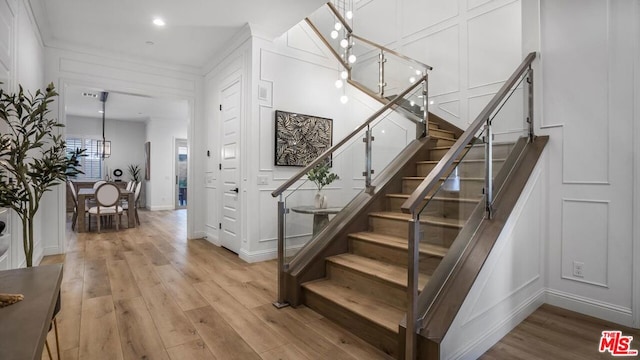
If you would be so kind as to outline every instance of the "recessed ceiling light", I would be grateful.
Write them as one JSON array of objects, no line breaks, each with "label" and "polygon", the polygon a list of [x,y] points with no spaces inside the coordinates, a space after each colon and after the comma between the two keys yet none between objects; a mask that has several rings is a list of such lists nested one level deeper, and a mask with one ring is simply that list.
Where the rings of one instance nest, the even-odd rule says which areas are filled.
[{"label": "recessed ceiling light", "polygon": [[105,112],[103,110],[99,110],[98,113],[102,114]]},{"label": "recessed ceiling light", "polygon": [[157,26],[162,27],[166,25],[165,21],[161,18],[154,18],[153,23],[153,24]]}]

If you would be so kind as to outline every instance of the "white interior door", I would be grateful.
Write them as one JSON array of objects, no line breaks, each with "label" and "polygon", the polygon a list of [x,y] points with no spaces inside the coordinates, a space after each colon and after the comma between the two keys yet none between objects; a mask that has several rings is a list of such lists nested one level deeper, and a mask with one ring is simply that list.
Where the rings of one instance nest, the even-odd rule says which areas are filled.
[{"label": "white interior door", "polygon": [[240,251],[240,213],[239,188],[240,170],[239,165],[240,143],[241,85],[240,78],[238,78],[221,91],[221,103],[220,107],[221,117],[221,157],[220,176],[222,185],[221,234],[220,239],[222,246],[236,253]]}]

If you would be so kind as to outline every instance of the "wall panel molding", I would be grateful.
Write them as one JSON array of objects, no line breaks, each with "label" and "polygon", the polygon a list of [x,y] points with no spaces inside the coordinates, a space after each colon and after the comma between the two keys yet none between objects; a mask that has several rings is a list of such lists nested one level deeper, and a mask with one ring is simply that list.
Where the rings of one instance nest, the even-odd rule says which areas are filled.
[{"label": "wall panel molding", "polygon": [[[561,278],[567,280],[578,282],[589,285],[609,288],[609,261],[610,231],[609,227],[610,219],[610,201],[606,200],[578,199],[563,198],[562,204],[561,255]],[[580,262],[584,264],[583,277],[576,276],[573,272],[574,262]],[[586,248],[584,244],[590,244]]]}]

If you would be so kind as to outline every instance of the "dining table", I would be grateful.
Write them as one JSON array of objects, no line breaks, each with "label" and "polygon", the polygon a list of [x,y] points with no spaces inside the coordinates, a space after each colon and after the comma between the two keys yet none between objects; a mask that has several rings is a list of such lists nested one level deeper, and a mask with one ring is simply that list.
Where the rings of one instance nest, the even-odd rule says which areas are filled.
[{"label": "dining table", "polygon": [[[77,198],[78,196],[77,213],[78,211],[77,226],[78,232],[87,232],[84,215],[87,210],[86,205],[87,200],[94,199],[96,190],[92,188],[82,188],[78,190]],[[127,211],[128,219],[128,228],[136,227],[135,212],[133,209],[135,200],[134,197],[134,192],[124,189],[120,189],[120,197],[127,199],[129,206],[129,211]]]}]

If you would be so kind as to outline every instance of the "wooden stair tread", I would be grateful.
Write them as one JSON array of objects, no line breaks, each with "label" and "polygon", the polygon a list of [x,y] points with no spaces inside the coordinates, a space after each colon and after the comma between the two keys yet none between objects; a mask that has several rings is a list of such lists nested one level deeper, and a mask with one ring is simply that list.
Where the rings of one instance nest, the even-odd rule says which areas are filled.
[{"label": "wooden stair tread", "polygon": [[[365,257],[350,253],[346,253],[326,258],[329,262],[361,273],[380,280],[391,283],[399,287],[406,288],[407,284],[407,268],[389,263]],[[418,281],[419,289],[423,289],[430,277],[425,274],[420,274]]]},{"label": "wooden stair tread", "polygon": [[[458,228],[462,228],[467,220],[462,220],[456,219],[446,218],[431,216],[420,216],[420,222],[435,225]],[[398,212],[384,211],[380,212],[373,212],[369,213],[369,217],[370,216],[395,220],[406,221],[411,220],[411,214],[407,214]]]},{"label": "wooden stair tread", "polygon": [[[455,160],[454,163],[461,163],[459,162],[466,163],[484,163],[486,159],[465,159],[461,160]],[[425,160],[421,161],[417,161],[416,164],[436,164],[440,162],[440,160]],[[506,161],[506,159],[500,158],[494,158],[493,161],[495,162],[499,161],[502,162]]]},{"label": "wooden stair tread", "polygon": [[[406,238],[399,237],[371,232],[360,232],[349,234],[351,238],[365,241],[399,249],[408,250],[408,242]],[[419,253],[431,256],[444,257],[448,251],[448,248],[442,246],[421,242],[419,245]]]},{"label": "wooden stair tread", "polygon": [[[484,178],[466,177],[460,177],[458,178],[462,181],[485,181],[485,179]],[[421,176],[407,176],[402,178],[404,180],[423,180],[427,177]],[[440,180],[446,180],[447,178],[442,177]]]},{"label": "wooden stair tread", "polygon": [[378,325],[394,333],[398,334],[398,326],[404,315],[405,311],[389,305],[372,297],[368,296],[357,291],[340,285],[328,279],[324,279],[305,283],[302,285],[306,290],[313,292],[327,300],[373,322]]},{"label": "wooden stair tread", "polygon": [[[455,202],[476,203],[480,201],[481,197],[475,198],[466,198],[444,197],[435,197],[427,196],[423,199],[427,200],[431,199],[441,201]],[[411,194],[399,193],[394,193],[384,195],[389,198],[399,198],[408,199]]]}]

